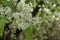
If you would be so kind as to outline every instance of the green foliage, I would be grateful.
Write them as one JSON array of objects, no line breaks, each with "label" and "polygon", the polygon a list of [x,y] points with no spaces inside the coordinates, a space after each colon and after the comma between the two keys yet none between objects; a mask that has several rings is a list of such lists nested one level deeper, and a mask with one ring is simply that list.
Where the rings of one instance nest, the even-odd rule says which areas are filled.
[{"label": "green foliage", "polygon": [[8,23],[9,22],[7,18],[3,17],[0,17],[0,36],[4,35],[3,34],[4,28],[5,23]]},{"label": "green foliage", "polygon": [[32,36],[32,29],[30,28],[28,28],[24,30],[25,34],[26,40],[31,40]]},{"label": "green foliage", "polygon": [[6,6],[10,7],[13,11],[16,11],[16,9],[11,0],[9,1],[5,0],[1,0],[0,3],[1,3]]},{"label": "green foliage", "polygon": [[[55,40],[55,36],[57,39],[56,35],[58,35],[59,34],[60,35],[59,32],[60,32],[60,1],[58,0],[20,0],[17,4],[17,0],[0,0],[0,37],[2,37],[4,30],[5,31],[6,31],[6,33],[4,33],[5,35],[4,34],[5,39],[3,40],[6,40],[6,36],[9,36],[8,39],[11,40],[9,39],[13,40],[13,39],[18,40]],[[6,23],[11,23],[7,26],[9,26],[9,30],[5,29],[7,30],[5,30],[4,29]],[[36,16],[33,17],[32,15],[35,15],[32,13],[35,13],[36,11]],[[20,34],[19,31],[20,33],[20,30],[22,30],[22,34]],[[19,32],[18,33],[16,30],[17,28]],[[10,33],[10,36],[7,34]],[[17,35],[19,33],[18,37]],[[23,38],[22,36],[23,34]],[[59,37],[60,37],[60,36],[59,36],[57,37]],[[60,40],[60,39],[58,38],[59,40]],[[12,39],[11,38],[12,36]]]}]

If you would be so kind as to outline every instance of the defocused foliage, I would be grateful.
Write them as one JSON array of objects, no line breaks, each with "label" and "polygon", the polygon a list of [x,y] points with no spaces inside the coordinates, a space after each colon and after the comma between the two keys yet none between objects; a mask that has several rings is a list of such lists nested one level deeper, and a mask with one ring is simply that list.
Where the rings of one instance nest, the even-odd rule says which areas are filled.
[{"label": "defocused foliage", "polygon": [[0,40],[60,40],[60,37],[59,39],[60,35],[60,0],[0,0]]}]

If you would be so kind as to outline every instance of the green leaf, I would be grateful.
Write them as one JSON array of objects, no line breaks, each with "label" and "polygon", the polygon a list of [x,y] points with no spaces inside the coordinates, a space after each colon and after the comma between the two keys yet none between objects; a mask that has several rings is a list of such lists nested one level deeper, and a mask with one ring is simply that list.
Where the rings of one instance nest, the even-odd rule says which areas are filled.
[{"label": "green leaf", "polygon": [[4,35],[3,34],[4,28],[5,23],[9,22],[7,18],[5,17],[0,17],[0,36]]},{"label": "green leaf", "polygon": [[13,11],[16,11],[16,9],[12,2],[10,1],[1,1],[3,5],[10,7]]},{"label": "green leaf", "polygon": [[3,34],[4,26],[4,22],[3,24],[2,20],[0,20],[0,36],[4,35]]},{"label": "green leaf", "polygon": [[29,40],[31,40],[32,35],[32,31],[31,28],[28,28],[24,30],[26,39]]},{"label": "green leaf", "polygon": [[6,0],[0,0],[0,4],[2,4],[2,1],[8,1]]}]

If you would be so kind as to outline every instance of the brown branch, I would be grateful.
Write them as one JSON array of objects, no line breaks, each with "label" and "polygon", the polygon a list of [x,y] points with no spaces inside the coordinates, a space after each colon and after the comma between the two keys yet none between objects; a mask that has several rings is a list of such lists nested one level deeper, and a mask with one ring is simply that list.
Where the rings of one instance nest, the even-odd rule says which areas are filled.
[{"label": "brown branch", "polygon": [[[37,13],[44,3],[44,2],[45,1],[41,0],[34,9],[32,13],[32,17],[35,17]],[[38,6],[41,5],[41,7]]]},{"label": "brown branch", "polygon": [[[9,23],[6,23],[4,27],[4,30],[3,35],[1,40],[10,40],[10,36],[11,32],[8,30],[10,30],[9,27]],[[7,35],[4,33],[7,32]],[[8,31],[9,31],[9,32],[8,33]]]},{"label": "brown branch", "polygon": [[21,1],[19,0],[16,2],[19,3]]},{"label": "brown branch", "polygon": [[40,8],[39,6],[36,6],[33,11],[32,13],[32,17],[35,17]]},{"label": "brown branch", "polygon": [[17,39],[18,39],[19,34],[22,32],[22,28],[21,30],[17,29],[16,30],[15,34]]}]

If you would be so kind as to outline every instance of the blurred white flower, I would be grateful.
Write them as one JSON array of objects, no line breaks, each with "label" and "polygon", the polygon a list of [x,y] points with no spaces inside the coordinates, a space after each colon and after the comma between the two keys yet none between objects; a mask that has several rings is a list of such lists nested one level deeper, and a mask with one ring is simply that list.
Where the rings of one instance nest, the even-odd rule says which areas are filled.
[{"label": "blurred white flower", "polygon": [[56,5],[55,3],[52,7],[54,7],[52,8],[56,7]]},{"label": "blurred white flower", "polygon": [[5,12],[5,14],[8,14],[12,12],[12,11],[8,6],[7,9]]},{"label": "blurred white flower", "polygon": [[55,18],[55,15],[51,16],[54,18]]},{"label": "blurred white flower", "polygon": [[22,10],[24,6],[22,2],[19,2],[17,6],[17,10],[19,11],[23,11]]},{"label": "blurred white flower", "polygon": [[58,21],[60,18],[56,18],[54,19]]},{"label": "blurred white flower", "polygon": [[44,10],[46,13],[50,13],[50,9],[44,8]]}]

